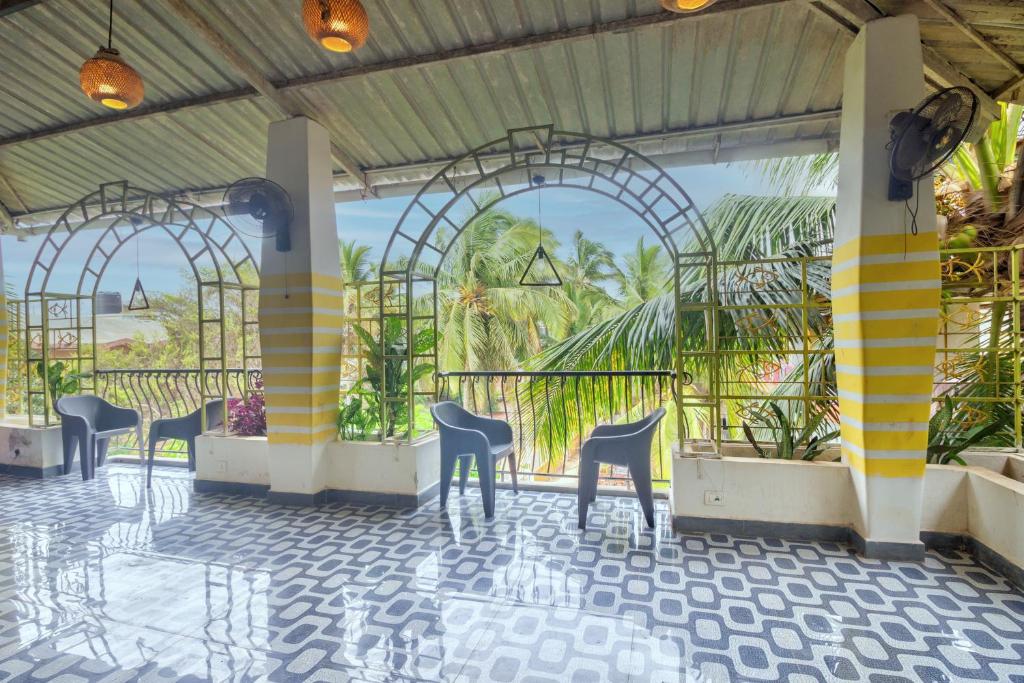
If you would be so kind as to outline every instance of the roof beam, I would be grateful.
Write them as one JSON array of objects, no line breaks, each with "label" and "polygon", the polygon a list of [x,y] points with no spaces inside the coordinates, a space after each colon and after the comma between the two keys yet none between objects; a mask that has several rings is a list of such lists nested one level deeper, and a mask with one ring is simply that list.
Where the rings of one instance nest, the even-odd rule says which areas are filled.
[{"label": "roof beam", "polygon": [[22,10],[27,9],[32,6],[40,3],[43,0],[0,0],[0,17],[10,15]]},{"label": "roof beam", "polygon": [[[259,69],[184,0],[164,0],[175,15],[202,37],[205,42],[226,61],[261,95],[271,102],[285,117],[300,116],[316,119],[315,114],[295,98],[282,91],[261,73]],[[359,181],[365,190],[370,190],[365,173],[350,155],[331,140],[332,153],[340,167],[347,173]]]},{"label": "roof beam", "polygon": [[[496,55],[557,44],[566,44],[605,34],[635,31],[650,27],[665,26],[709,16],[725,14],[792,2],[796,0],[720,0],[705,11],[691,14],[664,12],[516,38],[496,41],[428,54],[405,57],[276,82],[261,80],[282,95],[306,87],[331,84],[373,74],[385,73],[437,64],[445,64],[481,56]],[[260,92],[255,86],[231,91],[171,102],[149,108],[140,108],[120,115],[106,115],[83,121],[60,125],[0,139],[0,147],[40,140],[125,121],[142,119],[202,106],[207,106],[260,96]],[[172,0],[172,5],[181,5],[183,0]],[[188,13],[195,15],[194,11],[186,5]]]},{"label": "roof beam", "polygon": [[[925,74],[934,82],[943,87],[961,86],[970,88],[977,96],[982,114],[988,121],[993,120],[999,116],[999,106],[988,92],[953,66],[933,49],[922,41],[922,55]],[[887,16],[866,0],[817,0],[822,6],[810,1],[808,6],[833,20],[850,32],[856,33],[863,24],[869,21]]]},{"label": "roof beam", "polygon": [[[660,142],[671,143],[694,138],[715,136],[730,132],[757,130],[838,121],[841,116],[841,109],[828,109],[823,111],[777,116],[760,119],[716,124],[652,133],[611,138],[612,142],[633,146],[649,145]],[[375,179],[374,186],[382,191],[393,186],[405,189],[410,184],[421,184],[451,162],[454,158],[445,158],[400,165],[368,168],[366,173]],[[28,235],[47,231],[50,225],[67,208],[63,206],[37,209],[14,214],[14,218],[26,226],[18,228],[17,233]],[[178,194],[206,206],[222,200],[224,188],[220,187],[182,189]],[[824,143],[814,138],[786,140],[777,144],[785,146],[823,144],[827,147],[833,136],[828,136]],[[351,193],[352,189],[347,175],[337,174],[335,178],[335,193]],[[387,181],[387,175],[397,173],[403,176],[402,181]],[[503,156],[500,152],[492,155],[482,154],[481,159],[485,161]],[[667,152],[668,156],[674,158],[683,153]],[[646,153],[647,156],[660,157],[659,153]],[[621,157],[621,150],[615,153]]]},{"label": "roof beam", "polygon": [[927,4],[967,36],[986,52],[1009,69],[1017,77],[1024,77],[1024,70],[1007,54],[992,44],[974,28],[965,22],[952,10],[939,0],[924,0]]}]

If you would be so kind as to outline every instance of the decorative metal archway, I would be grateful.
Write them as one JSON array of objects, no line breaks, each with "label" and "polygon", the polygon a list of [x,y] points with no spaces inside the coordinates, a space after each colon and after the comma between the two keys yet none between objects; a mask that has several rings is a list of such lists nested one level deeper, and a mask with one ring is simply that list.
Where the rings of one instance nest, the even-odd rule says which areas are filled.
[{"label": "decorative metal archway", "polygon": [[[50,424],[51,397],[49,384],[35,372],[38,362],[49,368],[53,341],[74,349],[71,365],[74,371],[88,374],[80,389],[95,391],[96,353],[96,294],[110,261],[125,245],[148,230],[159,229],[172,238],[186,258],[197,285],[200,378],[205,378],[210,371],[220,375],[220,395],[210,394],[202,381],[199,400],[204,410],[207,399],[227,398],[229,366],[226,356],[225,293],[232,290],[240,292],[242,317],[241,360],[245,369],[259,363],[258,345],[250,344],[250,329],[255,332],[256,321],[249,318],[253,297],[258,297],[259,269],[248,246],[234,228],[217,213],[183,199],[164,197],[121,181],[100,185],[99,189],[69,206],[49,230],[31,266],[25,289],[26,410],[32,425],[41,417],[43,424]],[[82,265],[76,286],[70,291],[54,290],[54,277],[77,236],[88,230],[97,236]]]},{"label": "decorative metal archway", "polygon": [[[674,298],[676,313],[676,370],[679,434],[684,434],[684,409],[703,410],[710,425],[719,424],[717,344],[717,254],[715,242],[699,211],[682,187],[651,159],[618,142],[582,133],[555,130],[552,124],[508,130],[507,135],[480,146],[448,164],[420,189],[403,213],[387,244],[380,271],[379,321],[400,317],[405,323],[406,352],[403,358],[408,368],[429,359],[438,368],[437,344],[430,354],[417,354],[411,342],[419,328],[431,327],[437,337],[437,299],[436,276],[452,246],[469,224],[485,211],[505,199],[544,188],[565,187],[596,193],[624,205],[654,232],[673,261]],[[404,404],[409,425],[414,425],[418,398],[437,398],[436,372],[430,388],[387,386],[384,372],[380,422],[384,425],[389,404]],[[705,315],[705,343],[699,348],[681,343],[681,310],[700,311]],[[707,388],[702,391],[694,387],[684,393],[679,385],[685,375],[686,361],[700,359],[708,369]],[[680,274],[685,270],[705,281],[707,295],[703,301],[681,301]],[[424,315],[414,312],[414,301],[429,294],[433,301],[432,312]],[[543,186],[533,183],[535,174],[545,174]],[[387,358],[387,348],[382,333],[380,354]],[[450,218],[452,214],[460,216],[461,223]]]}]

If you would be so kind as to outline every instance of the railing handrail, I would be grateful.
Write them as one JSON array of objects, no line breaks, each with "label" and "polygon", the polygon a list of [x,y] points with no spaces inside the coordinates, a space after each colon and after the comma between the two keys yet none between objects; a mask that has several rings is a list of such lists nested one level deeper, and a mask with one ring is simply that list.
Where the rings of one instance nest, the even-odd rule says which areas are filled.
[{"label": "railing handrail", "polygon": [[[99,375],[125,373],[173,374],[182,373],[199,373],[201,369],[197,368],[163,369],[156,368],[132,368],[128,369],[97,369],[94,374]],[[260,372],[261,368],[227,368],[226,371],[231,373],[250,372]],[[209,374],[224,372],[226,370],[206,368],[205,372]]]},{"label": "railing handrail", "polygon": [[604,377],[613,376],[620,377],[649,376],[675,377],[677,373],[673,370],[638,370],[604,371],[598,370],[594,371],[446,371],[437,373],[437,377],[561,377],[565,376],[596,377]]}]

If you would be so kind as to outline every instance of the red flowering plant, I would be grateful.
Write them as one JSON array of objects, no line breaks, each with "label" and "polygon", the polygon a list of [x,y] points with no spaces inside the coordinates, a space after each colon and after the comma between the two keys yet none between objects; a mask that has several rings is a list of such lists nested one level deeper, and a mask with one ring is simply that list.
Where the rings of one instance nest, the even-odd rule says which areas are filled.
[{"label": "red flowering plant", "polygon": [[264,396],[262,392],[263,384],[261,380],[257,380],[254,388],[257,392],[250,394],[246,400],[235,398],[229,399],[228,404],[229,415],[228,422],[229,429],[234,433],[241,436],[262,436],[267,434],[267,426]]}]

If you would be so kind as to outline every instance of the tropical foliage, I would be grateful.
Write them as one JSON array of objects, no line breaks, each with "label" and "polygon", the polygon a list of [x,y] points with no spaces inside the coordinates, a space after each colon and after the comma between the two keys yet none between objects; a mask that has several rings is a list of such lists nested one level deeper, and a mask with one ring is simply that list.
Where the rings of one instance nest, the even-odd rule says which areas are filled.
[{"label": "tropical foliage", "polygon": [[767,448],[755,437],[754,430],[747,422],[743,422],[743,432],[759,457],[792,460],[799,456],[803,461],[813,461],[822,455],[829,442],[839,437],[838,429],[823,429],[827,416],[826,412],[819,410],[812,413],[805,421],[803,428],[795,426],[780,406],[775,401],[769,401],[766,409],[755,410],[752,416],[756,421],[755,427],[770,432],[775,442]]}]

